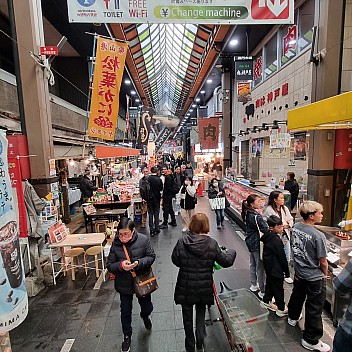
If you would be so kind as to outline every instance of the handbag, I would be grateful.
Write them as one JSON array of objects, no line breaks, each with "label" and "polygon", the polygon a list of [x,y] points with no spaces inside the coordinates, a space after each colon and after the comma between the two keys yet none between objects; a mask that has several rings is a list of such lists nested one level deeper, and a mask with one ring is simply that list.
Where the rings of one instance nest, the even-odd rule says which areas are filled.
[{"label": "handbag", "polygon": [[[264,244],[262,241],[259,241],[260,247],[259,249],[260,259],[263,260],[263,256]],[[263,234],[260,230],[257,220],[257,216],[255,216],[255,220],[259,234],[260,238],[264,235]]]},{"label": "handbag", "polygon": [[209,202],[212,210],[223,209],[225,209],[225,197],[217,197],[215,198],[209,199]]},{"label": "handbag", "polygon": [[[134,286],[134,290],[137,297],[140,298],[144,297],[150,294],[155,291],[159,288],[157,283],[156,278],[152,270],[152,268],[150,268],[150,269],[147,273],[143,274],[137,275],[133,269],[130,271],[133,278]],[[127,249],[125,245],[123,245],[123,249],[127,260],[131,262]]]}]

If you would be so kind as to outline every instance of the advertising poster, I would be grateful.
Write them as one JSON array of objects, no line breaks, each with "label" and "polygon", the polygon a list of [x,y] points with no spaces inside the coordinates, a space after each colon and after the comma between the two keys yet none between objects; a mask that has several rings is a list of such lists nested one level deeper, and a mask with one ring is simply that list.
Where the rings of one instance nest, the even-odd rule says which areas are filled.
[{"label": "advertising poster", "polygon": [[306,136],[306,132],[300,132],[298,133],[294,133],[294,147],[293,145],[294,151],[294,160],[306,160],[307,154],[306,156],[307,150],[307,145]]},{"label": "advertising poster", "polygon": [[270,136],[270,148],[275,149],[290,148],[291,144],[291,137],[289,133],[272,133]]},{"label": "advertising poster", "polygon": [[70,22],[93,23],[172,23],[206,24],[208,23],[215,24],[258,24],[262,23],[271,24],[293,23],[294,17],[294,0],[272,0],[268,1],[260,0],[246,0],[228,1],[224,0],[196,1],[156,0],[132,1],[106,0],[67,0],[69,20]]},{"label": "advertising poster", "polygon": [[237,86],[238,88],[237,90],[238,102],[242,102],[244,104],[248,103],[247,102],[252,100],[251,95],[251,83],[249,82],[238,82]]},{"label": "advertising poster", "polygon": [[128,48],[128,44],[114,41],[100,37],[98,37],[97,42],[96,59],[94,67],[94,72],[88,129],[88,136],[100,138],[107,140],[114,140],[119,108],[119,96],[122,77],[124,69],[126,55]]},{"label": "advertising poster", "polygon": [[258,138],[260,139],[253,139],[252,142],[252,156],[257,157],[261,157],[263,152],[263,148],[264,142],[262,138]]},{"label": "advertising poster", "polygon": [[11,182],[8,170],[7,151],[8,143],[4,132],[0,132],[0,254],[0,332],[6,332],[11,330],[18,326],[26,317],[28,312],[28,300],[25,283],[25,278],[20,250],[19,235],[19,231],[16,213],[13,206],[13,200]]}]

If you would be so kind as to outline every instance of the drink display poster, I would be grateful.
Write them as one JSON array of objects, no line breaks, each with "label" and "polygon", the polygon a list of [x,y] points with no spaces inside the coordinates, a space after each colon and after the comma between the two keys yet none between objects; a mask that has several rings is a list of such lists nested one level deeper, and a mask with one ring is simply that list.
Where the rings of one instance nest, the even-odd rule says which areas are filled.
[{"label": "drink display poster", "polygon": [[28,311],[28,300],[25,283],[25,279],[20,250],[17,215],[14,209],[13,202],[11,182],[8,170],[8,164],[7,155],[8,143],[4,132],[0,132],[0,333],[7,332],[15,328],[26,318]]}]

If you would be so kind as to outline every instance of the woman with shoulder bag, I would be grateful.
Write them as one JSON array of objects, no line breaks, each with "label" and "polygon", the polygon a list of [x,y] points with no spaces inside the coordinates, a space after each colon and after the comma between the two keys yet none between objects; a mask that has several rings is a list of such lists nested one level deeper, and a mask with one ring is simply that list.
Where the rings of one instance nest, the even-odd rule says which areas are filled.
[{"label": "woman with shoulder bag", "polygon": [[193,184],[193,181],[191,177],[185,177],[184,183],[179,192],[180,196],[181,215],[183,227],[182,232],[186,232],[188,229],[188,225],[190,218],[194,215],[195,211],[195,205],[197,200],[196,195],[196,189]]},{"label": "woman with shoulder bag", "polygon": [[255,194],[250,194],[242,204],[242,218],[246,226],[245,237],[246,235],[245,241],[250,254],[250,266],[249,271],[251,284],[250,289],[252,292],[261,291],[257,294],[261,299],[264,297],[265,289],[265,273],[260,251],[260,240],[261,234],[269,234],[269,229],[266,222],[258,211],[261,206],[261,198]]},{"label": "woman with shoulder bag", "polygon": [[[282,221],[284,226],[284,231],[281,237],[284,247],[285,254],[287,259],[288,263],[290,263],[291,256],[290,235],[290,230],[293,225],[293,218],[289,210],[285,205],[284,195],[280,190],[275,190],[270,193],[268,201],[268,205],[266,209],[263,214],[263,217],[266,219],[270,217],[271,215],[275,215],[279,217]],[[289,278],[285,278],[285,282],[292,284],[293,282],[292,278],[288,277]]]},{"label": "woman with shoulder bag", "polygon": [[[223,267],[230,267],[234,262],[236,255],[235,250],[229,249],[221,250],[216,240],[208,236],[210,230],[208,217],[204,214],[198,213],[192,216],[189,225],[189,232],[179,239],[173,250],[172,257],[172,261],[179,269],[174,296],[175,303],[182,306],[183,323],[185,332],[185,347],[187,352],[194,352],[195,348],[199,351],[204,351],[204,339],[206,335],[205,326],[205,315],[206,305],[214,305],[213,282],[213,267],[215,261]],[[193,326],[193,309],[194,304],[196,312],[196,332],[194,337]]]},{"label": "woman with shoulder bag", "polygon": [[[132,308],[133,294],[135,293],[134,280],[131,271],[135,272],[137,276],[144,274],[149,272],[156,256],[148,238],[143,234],[136,232],[134,222],[127,218],[122,218],[119,223],[113,244],[110,251],[107,263],[107,269],[115,275],[115,290],[120,293],[121,309],[121,320],[124,339],[120,352],[126,352],[130,351],[132,331],[131,323],[132,319]],[[153,305],[151,299],[151,294],[144,297],[138,298],[141,309],[140,315],[143,320],[146,329],[151,331],[152,325],[150,315],[153,310]],[[128,259],[124,250],[127,250]]]},{"label": "woman with shoulder bag", "polygon": [[225,194],[224,188],[216,178],[213,178],[209,186],[208,195],[209,199],[214,199],[218,197],[225,198],[224,207],[223,209],[215,209],[216,217],[217,229],[221,229],[221,227],[225,227],[224,226],[225,206],[226,199]]}]

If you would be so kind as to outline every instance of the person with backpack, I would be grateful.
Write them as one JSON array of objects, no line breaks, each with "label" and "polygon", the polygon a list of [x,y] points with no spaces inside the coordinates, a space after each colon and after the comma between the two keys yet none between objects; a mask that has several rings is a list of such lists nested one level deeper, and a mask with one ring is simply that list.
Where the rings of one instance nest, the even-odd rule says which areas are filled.
[{"label": "person with backpack", "polygon": [[151,168],[151,175],[147,178],[150,186],[149,198],[147,202],[149,221],[149,225],[150,235],[152,237],[160,233],[159,222],[160,206],[163,189],[163,185],[162,181],[157,174],[158,170],[155,166]]},{"label": "person with backpack", "polygon": [[141,227],[145,229],[147,217],[147,210],[148,206],[147,203],[149,199],[150,189],[150,185],[148,180],[149,172],[149,168],[144,166],[143,171],[143,176],[140,180],[139,183],[139,187],[140,193],[142,200],[142,223]]}]

